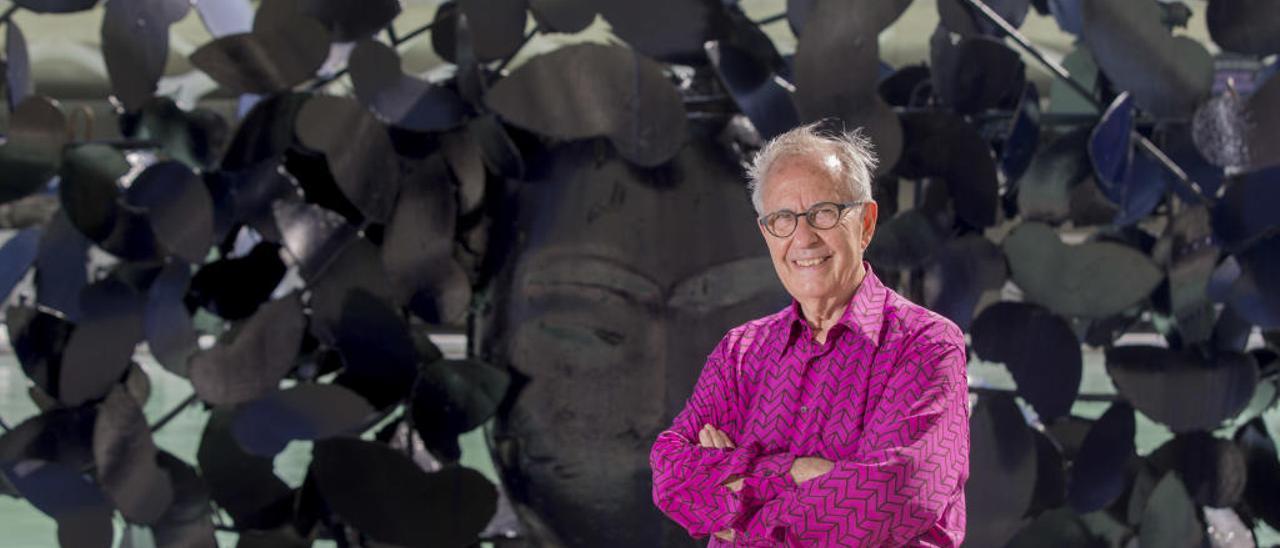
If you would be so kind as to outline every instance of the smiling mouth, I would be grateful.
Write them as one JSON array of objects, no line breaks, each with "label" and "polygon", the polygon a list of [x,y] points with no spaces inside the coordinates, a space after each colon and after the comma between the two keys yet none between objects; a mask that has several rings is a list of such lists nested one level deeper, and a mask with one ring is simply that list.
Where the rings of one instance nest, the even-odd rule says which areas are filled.
[{"label": "smiling mouth", "polygon": [[808,268],[815,267],[824,263],[829,260],[832,256],[823,256],[825,257],[797,260],[793,260],[792,263],[797,266],[804,268]]}]

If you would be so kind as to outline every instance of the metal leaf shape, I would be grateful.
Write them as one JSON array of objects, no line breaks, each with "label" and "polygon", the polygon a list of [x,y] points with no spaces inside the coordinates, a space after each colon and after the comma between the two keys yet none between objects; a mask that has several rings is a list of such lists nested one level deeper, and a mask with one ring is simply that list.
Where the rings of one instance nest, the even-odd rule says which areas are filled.
[{"label": "metal leaf shape", "polygon": [[84,317],[72,333],[63,353],[59,383],[59,400],[68,405],[76,405],[107,396],[112,387],[123,378],[136,345],[144,339],[142,319],[144,300],[132,287],[114,278],[105,278],[86,287],[81,294],[81,309]]},{"label": "metal leaf shape", "polygon": [[197,336],[191,315],[184,302],[191,279],[191,268],[179,260],[165,266],[149,289],[144,316],[144,331],[150,352],[164,368],[184,378],[188,373],[187,359],[197,351]]},{"label": "metal leaf shape", "polygon": [[1012,374],[1020,394],[1037,412],[1043,422],[1050,422],[1069,413],[1079,392],[1083,368],[1083,360],[1079,341],[1066,321],[1043,308],[1032,304],[1009,302],[999,302],[985,309],[973,323],[972,332],[974,350],[984,359],[1004,363]]},{"label": "metal leaf shape", "polygon": [[264,94],[285,91],[302,82],[313,77],[329,55],[330,35],[322,24],[307,16],[297,15],[286,22],[267,29],[259,29],[256,23],[254,32],[228,35],[216,39],[199,48],[189,56],[192,63],[220,84],[235,92]]},{"label": "metal leaf shape", "polygon": [[288,296],[265,304],[235,332],[233,337],[226,337],[213,347],[192,357],[189,372],[192,385],[197,395],[204,401],[216,405],[244,403],[264,396],[274,391],[285,374],[291,370],[302,340],[305,326],[301,300],[296,292]]},{"label": "metal leaf shape", "polygon": [[1163,279],[1162,273],[1150,259],[1138,251],[1123,245],[1107,242],[1097,242],[1068,246],[1048,226],[1038,223],[1024,222],[1013,230],[1001,244],[1009,263],[1012,279],[1024,292],[1028,300],[1043,305],[1059,314],[1089,318],[1101,318],[1120,313],[1145,299]]},{"label": "metal leaf shape", "polygon": [[336,327],[334,345],[342,357],[345,368],[335,382],[361,395],[376,408],[385,409],[407,398],[411,392],[418,374],[418,357],[406,323],[400,313],[369,292],[359,289],[352,289],[346,293],[340,320]]},{"label": "metal leaf shape", "polygon": [[157,83],[162,75],[169,51],[169,26],[183,18],[191,7],[187,0],[112,0],[107,3],[101,29],[102,50],[114,97],[129,111],[140,109],[155,93]]},{"label": "metal leaf shape", "polygon": [[355,432],[375,415],[375,410],[359,395],[341,386],[325,384],[301,384],[291,388],[273,392],[238,409],[231,425],[232,434],[246,452],[261,456],[272,456],[282,451],[289,442],[296,440],[313,441]]},{"label": "metal leaf shape", "polygon": [[[1136,408],[1152,419],[1166,425],[1175,433],[1214,429],[1243,410],[1253,394],[1259,378],[1258,365],[1249,354],[1221,353],[1209,362],[1193,351],[1179,352],[1163,348],[1147,346],[1122,346],[1109,349],[1106,354],[1107,370],[1119,393]],[[1191,401],[1198,402],[1194,407],[1186,404]]]},{"label": "metal leaf shape", "polygon": [[623,47],[581,44],[562,48],[534,58],[494,85],[485,96],[484,103],[507,121],[522,128],[559,139],[578,139],[606,135],[624,157],[638,165],[655,166],[668,161],[683,145],[686,138],[685,112],[679,96],[663,75],[659,65]]},{"label": "metal leaf shape", "polygon": [[[426,473],[402,453],[382,444],[355,439],[334,439],[320,442],[315,445],[313,467],[319,492],[336,515],[373,539],[392,544],[411,546],[419,545],[466,546],[474,542],[496,509],[497,493],[493,486],[477,472],[466,468],[450,467],[434,473]],[[395,501],[386,499],[387,492],[399,493]]]},{"label": "metal leaf shape", "polygon": [[173,161],[164,161],[151,165],[135,178],[125,194],[125,200],[131,205],[143,208],[158,243],[169,252],[191,263],[202,264],[213,242],[213,202],[208,190],[199,176],[184,164]]},{"label": "metal leaf shape", "polygon": [[437,156],[429,159],[420,166],[414,176],[406,182],[384,236],[381,254],[397,302],[417,301],[412,310],[429,323],[450,323],[461,321],[471,297],[470,282],[452,255],[455,227],[457,223],[457,203],[451,182],[442,159]]},{"label": "metal leaf shape", "polygon": [[1266,426],[1262,418],[1255,418],[1239,429],[1234,436],[1234,441],[1243,451],[1246,459],[1248,480],[1245,485],[1243,497],[1250,514],[1274,527],[1280,523],[1280,502],[1274,497],[1275,489],[1280,488],[1280,463],[1274,442],[1268,433]]},{"label": "metal leaf shape", "polygon": [[[970,477],[966,485],[966,496],[969,516],[974,520],[967,533],[968,542],[983,546],[1004,545],[1021,526],[1023,516],[1031,504],[1036,482],[1036,451],[1034,438],[1011,395],[994,394],[981,397],[970,419],[972,447],[970,457]],[[979,486],[996,484],[1009,487],[999,492]]]},{"label": "metal leaf shape", "polygon": [[35,262],[38,253],[41,230],[34,228],[27,228],[15,233],[0,246],[0,302],[7,302],[10,294],[20,281],[24,278]]},{"label": "metal leaf shape", "polygon": [[31,194],[44,187],[57,172],[61,160],[63,147],[67,141],[65,117],[53,100],[40,96],[32,96],[18,104],[11,115],[7,138],[0,148],[0,166],[6,174],[5,180],[0,184],[0,203],[6,203]]},{"label": "metal leaf shape", "polygon": [[1068,486],[1068,499],[1072,508],[1081,513],[1091,512],[1108,506],[1120,496],[1126,487],[1126,463],[1135,455],[1135,421],[1132,407],[1122,402],[1115,402],[1090,428],[1073,463]]},{"label": "metal leaf shape", "polygon": [[29,96],[34,92],[34,85],[31,76],[31,70],[26,41],[19,27],[10,20],[7,24],[5,44],[5,63],[4,68],[7,100],[11,112]]},{"label": "metal leaf shape", "polygon": [[1280,52],[1280,3],[1275,0],[1213,0],[1208,3],[1205,13],[1206,21],[1210,36],[1214,42],[1225,50],[1240,53],[1264,56]]},{"label": "metal leaf shape", "polygon": [[1143,546],[1160,546],[1193,548],[1201,546],[1204,535],[1204,526],[1198,516],[1197,510],[1188,494],[1185,486],[1175,473],[1169,472],[1157,483],[1142,514],[1139,541]]},{"label": "metal leaf shape", "polygon": [[[878,42],[874,38],[909,2],[858,1],[852,4],[833,0],[819,0],[808,10],[806,27],[797,46],[794,64],[796,91],[795,102],[802,121],[814,121],[830,117],[840,118],[848,129],[862,127],[866,129],[879,157],[881,171],[891,170],[902,150],[903,128],[897,117],[876,92],[880,67]],[[841,71],[831,70],[831,59],[841,59]]]},{"label": "metal leaf shape", "polygon": [[739,107],[752,123],[761,139],[768,140],[798,125],[798,116],[792,98],[794,87],[759,60],[732,44],[711,41],[706,44],[707,55],[721,82]]},{"label": "metal leaf shape", "polygon": [[565,33],[575,33],[583,30],[593,22],[597,13],[594,3],[586,0],[528,0],[528,8],[540,28],[550,32]]},{"label": "metal leaf shape", "polygon": [[204,428],[197,454],[197,462],[208,487],[211,499],[229,514],[238,527],[250,529],[268,529],[284,524],[292,514],[293,491],[273,473],[272,459],[246,453],[232,435],[230,427],[235,414],[227,408],[215,408]]},{"label": "metal leaf shape", "polygon": [[267,301],[286,273],[286,268],[280,257],[279,245],[263,242],[258,244],[242,257],[225,258],[206,264],[195,273],[190,284],[190,298],[196,303],[224,319],[237,320],[249,317],[263,303]]},{"label": "metal leaf shape", "polygon": [[1229,440],[1217,438],[1206,432],[1194,432],[1177,436],[1151,453],[1150,460],[1161,472],[1172,470],[1176,472],[1197,505],[1218,508],[1234,507],[1239,502],[1245,489],[1247,469],[1244,452]]},{"label": "metal leaf shape", "polygon": [[1221,198],[1213,205],[1212,216],[1214,236],[1228,249],[1233,251],[1245,248],[1259,237],[1280,226],[1280,220],[1271,214],[1280,202],[1280,166],[1238,176],[1229,181]]},{"label": "metal leaf shape", "polygon": [[953,43],[950,32],[940,24],[931,40],[931,75],[935,92],[945,105],[962,114],[971,114],[1002,105],[1016,102],[1025,84],[1025,67],[1019,55],[998,39],[979,35],[964,37]]},{"label": "metal leaf shape", "polygon": [[483,362],[472,360],[441,360],[424,366],[421,380],[414,388],[412,412],[414,427],[429,446],[438,447],[435,441],[454,437],[478,427],[494,415],[506,395],[511,383],[510,375],[505,371]]},{"label": "metal leaf shape", "polygon": [[1155,0],[1139,0],[1119,3],[1102,0],[1081,0],[1084,40],[1093,53],[1098,65],[1117,88],[1131,92],[1137,105],[1154,116],[1165,118],[1186,118],[1209,94],[1213,76],[1212,61],[1204,47],[1186,36],[1172,37],[1161,22],[1161,10]]},{"label": "metal leaf shape", "polygon": [[390,24],[401,11],[401,3],[397,0],[383,0],[359,2],[350,2],[342,0],[299,0],[301,13],[313,17],[327,26],[331,30],[333,42],[348,42],[370,37]]},{"label": "metal leaf shape", "polygon": [[1280,276],[1280,234],[1272,234],[1220,264],[1213,276],[1218,277],[1226,270],[1236,269],[1236,275],[1229,283],[1220,299],[1226,301],[1246,320],[1265,329],[1272,329],[1280,327],[1280,287],[1268,282]]},{"label": "metal leaf shape", "polygon": [[296,136],[307,147],[325,154],[331,171],[339,187],[364,216],[373,222],[386,223],[399,190],[400,174],[394,147],[386,127],[358,102],[353,99],[317,94],[306,101],[298,112],[295,127]]},{"label": "metal leaf shape", "polygon": [[159,520],[174,500],[174,487],[168,475],[157,464],[157,450],[140,405],[118,385],[109,394],[99,410],[94,428],[93,447],[97,478],[105,493],[126,519],[136,523],[151,524]]},{"label": "metal leaf shape", "polygon": [[957,324],[963,331],[968,331],[975,309],[983,292],[998,289],[1004,284],[1007,278],[1007,268],[1000,248],[987,239],[973,235],[947,240],[936,255],[936,259],[926,267],[924,281],[925,302],[927,307],[943,315]]},{"label": "metal leaf shape", "polygon": [[976,129],[961,117],[951,113],[934,111],[905,114],[901,117],[905,144],[901,159],[894,171],[906,178],[941,177],[946,180],[948,191],[958,217],[972,227],[979,228],[990,226],[996,222],[998,186],[995,162],[990,148],[979,135]]},{"label": "metal leaf shape", "polygon": [[393,48],[380,42],[365,40],[357,43],[350,55],[348,63],[357,98],[384,122],[393,126],[414,131],[440,131],[456,127],[462,124],[469,108],[454,91],[405,74],[401,70],[400,57]]},{"label": "metal leaf shape", "polygon": [[120,151],[103,144],[89,144],[78,146],[67,153],[61,169],[60,200],[69,220],[84,235],[107,251],[123,259],[138,260],[153,258],[157,251],[155,237],[148,219],[140,209],[122,204],[119,180],[130,172],[131,166]]}]

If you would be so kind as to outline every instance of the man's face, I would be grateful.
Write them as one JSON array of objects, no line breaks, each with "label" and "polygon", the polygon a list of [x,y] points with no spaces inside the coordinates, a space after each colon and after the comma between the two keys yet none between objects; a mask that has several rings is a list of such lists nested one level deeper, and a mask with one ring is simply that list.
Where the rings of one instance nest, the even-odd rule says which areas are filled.
[{"label": "man's face", "polygon": [[798,214],[795,232],[784,238],[775,237],[760,225],[760,231],[767,244],[776,272],[788,292],[798,300],[839,297],[861,278],[863,252],[871,240],[875,227],[878,210],[874,201],[843,211],[838,224],[827,230],[814,229],[800,214],[819,202],[845,203],[855,201],[845,186],[836,184],[831,171],[824,164],[834,161],[834,157],[824,156],[792,156],[779,159],[765,176],[762,198],[764,216],[786,208]]}]

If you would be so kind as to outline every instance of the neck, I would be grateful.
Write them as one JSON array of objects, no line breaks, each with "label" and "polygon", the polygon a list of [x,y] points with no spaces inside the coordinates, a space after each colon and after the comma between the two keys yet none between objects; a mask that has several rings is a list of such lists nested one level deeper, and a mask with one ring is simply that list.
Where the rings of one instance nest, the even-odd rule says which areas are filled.
[{"label": "neck", "polygon": [[848,289],[835,295],[798,300],[804,320],[808,323],[816,340],[820,342],[825,342],[825,336],[830,327],[838,322],[845,312],[854,294],[858,289],[865,278],[866,272],[862,264],[859,264],[853,282]]}]

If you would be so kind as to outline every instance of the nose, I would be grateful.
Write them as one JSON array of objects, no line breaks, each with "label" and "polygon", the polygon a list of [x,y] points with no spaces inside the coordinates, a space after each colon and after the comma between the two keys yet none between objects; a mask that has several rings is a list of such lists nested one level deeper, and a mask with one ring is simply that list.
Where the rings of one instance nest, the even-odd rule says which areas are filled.
[{"label": "nose", "polygon": [[810,224],[802,217],[797,220],[797,225],[792,236],[793,244],[803,247],[807,247],[819,241],[816,229],[809,225]]}]

